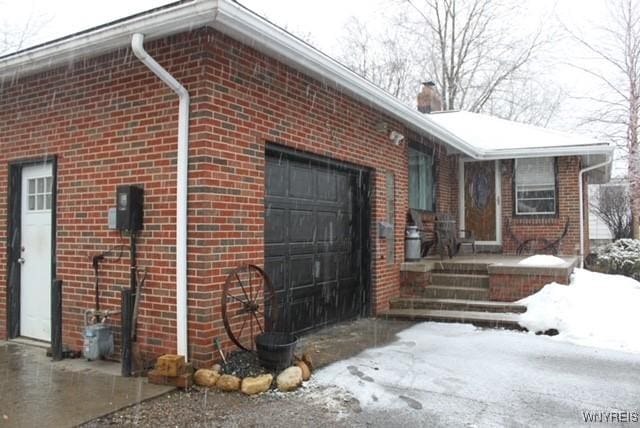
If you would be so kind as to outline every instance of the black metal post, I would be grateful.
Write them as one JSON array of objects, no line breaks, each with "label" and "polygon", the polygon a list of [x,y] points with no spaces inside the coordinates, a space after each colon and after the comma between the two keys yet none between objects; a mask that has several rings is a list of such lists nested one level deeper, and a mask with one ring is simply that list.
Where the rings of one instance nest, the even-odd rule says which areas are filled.
[{"label": "black metal post", "polygon": [[62,280],[58,279],[54,279],[52,282],[51,293],[51,345],[52,359],[55,361],[59,361],[63,359],[62,328]]},{"label": "black metal post", "polygon": [[126,287],[121,289],[121,354],[122,360],[121,373],[123,377],[130,377],[132,373],[132,354],[131,327],[133,307],[133,300],[135,296],[131,289]]},{"label": "black metal post", "polygon": [[137,258],[136,237],[135,232],[131,232],[130,239],[130,286],[133,293],[137,292]]}]

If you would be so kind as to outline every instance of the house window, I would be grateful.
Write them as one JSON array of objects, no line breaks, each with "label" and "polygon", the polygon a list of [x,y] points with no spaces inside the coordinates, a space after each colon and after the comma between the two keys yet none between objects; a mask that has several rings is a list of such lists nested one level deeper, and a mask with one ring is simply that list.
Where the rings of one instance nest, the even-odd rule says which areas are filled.
[{"label": "house window", "polygon": [[548,157],[543,158],[516,159],[515,164],[515,200],[516,198],[515,211],[516,215],[552,215],[556,213],[556,192],[555,169],[555,162],[554,158]]},{"label": "house window", "polygon": [[426,148],[409,146],[409,205],[411,209],[416,209],[435,212],[435,187],[434,158],[433,153]]},{"label": "house window", "polygon": [[43,177],[41,178],[36,178],[28,179],[28,190],[27,194],[28,200],[28,211],[45,211],[51,209],[52,185],[52,177]]}]

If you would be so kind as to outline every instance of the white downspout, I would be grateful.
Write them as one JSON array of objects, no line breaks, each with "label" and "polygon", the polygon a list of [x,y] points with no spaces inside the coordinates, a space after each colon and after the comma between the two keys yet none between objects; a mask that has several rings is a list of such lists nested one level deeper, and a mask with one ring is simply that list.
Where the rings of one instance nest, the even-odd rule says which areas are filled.
[{"label": "white downspout", "polygon": [[612,162],[612,156],[607,154],[607,160],[603,162],[580,170],[579,175],[579,201],[580,223],[580,267],[584,269],[584,220],[583,181],[583,175],[587,172],[607,165]]},{"label": "white downspout", "polygon": [[179,96],[178,132],[176,202],[176,314],[177,336],[177,354],[188,358],[187,335],[187,203],[188,181],[188,135],[190,98],[187,90],[146,52],[143,47],[144,35],[137,33],[132,36],[131,46],[135,56]]}]

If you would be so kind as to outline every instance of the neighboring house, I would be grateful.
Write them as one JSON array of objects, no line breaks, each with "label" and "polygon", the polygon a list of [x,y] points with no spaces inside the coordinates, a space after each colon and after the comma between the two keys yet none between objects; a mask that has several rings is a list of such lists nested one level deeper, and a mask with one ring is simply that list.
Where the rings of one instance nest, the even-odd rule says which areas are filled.
[{"label": "neighboring house", "polygon": [[[438,212],[449,213],[474,230],[479,241],[513,255],[516,246],[505,229],[519,236],[555,239],[570,222],[560,253],[575,255],[579,250],[579,171],[602,162],[611,154],[611,147],[573,136],[465,112],[425,114],[410,108],[309,45],[234,2],[201,0],[175,3],[0,58],[0,186],[5,189],[0,219],[6,245],[0,272],[7,285],[0,288],[0,338],[26,336],[48,341],[51,324],[48,311],[51,278],[63,281],[63,341],[74,350],[82,348],[83,310],[94,307],[92,256],[124,243],[119,233],[107,227],[107,211],[115,205],[116,185],[135,184],[144,187],[144,229],[138,239],[138,264],[148,269],[138,320],[139,350],[150,355],[177,351],[199,364],[213,360],[213,339],[226,337],[220,315],[221,288],[229,271],[243,262],[263,266],[287,303],[281,306],[297,333],[356,316],[380,313],[399,292],[400,266],[403,260],[406,214],[410,208],[421,210],[429,220]],[[102,265],[101,296],[103,308],[120,309],[120,287],[128,285],[128,262],[111,258]],[[143,34],[145,50],[189,92],[179,111],[179,97],[131,52]],[[587,181],[606,181],[609,171],[604,167],[587,174]],[[380,221],[394,225],[394,234],[385,238],[379,233]],[[178,130],[188,111],[188,135]]]},{"label": "neighboring house", "polygon": [[589,212],[589,240],[592,248],[595,246],[608,243],[612,241],[612,235],[609,229],[602,219],[595,213],[592,207],[592,204],[596,203],[594,196],[595,189],[601,185],[590,185],[589,190],[590,207]]},{"label": "neighboring house", "polygon": [[628,192],[629,186],[624,180],[618,179],[612,179],[610,182],[596,185],[591,185],[589,189],[590,206],[589,215],[589,239],[592,246],[602,245],[612,242],[613,236],[605,222],[595,212],[592,205],[597,204],[596,192],[604,187],[617,186],[624,187]]}]

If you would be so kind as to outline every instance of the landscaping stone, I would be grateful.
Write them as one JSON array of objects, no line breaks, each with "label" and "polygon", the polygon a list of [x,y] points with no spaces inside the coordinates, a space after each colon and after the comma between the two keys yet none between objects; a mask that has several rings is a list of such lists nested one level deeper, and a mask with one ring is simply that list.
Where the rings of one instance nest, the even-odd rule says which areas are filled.
[{"label": "landscaping stone", "polygon": [[308,368],[310,372],[314,370],[314,366],[312,358],[309,352],[304,352],[306,353],[303,353],[301,360],[305,363]]},{"label": "landscaping stone", "polygon": [[216,384],[217,388],[222,391],[226,392],[230,392],[239,390],[241,385],[241,379],[235,376],[231,375],[221,375],[218,380]]},{"label": "landscaping stone", "polygon": [[301,385],[303,380],[302,375],[302,370],[298,366],[293,366],[286,369],[281,373],[278,376],[276,381],[278,389],[283,392],[291,391],[297,389]]},{"label": "landscaping stone", "polygon": [[221,373],[221,365],[216,363],[215,365],[214,363],[210,369],[210,370],[215,371],[219,373]]},{"label": "landscaping stone", "polygon": [[179,376],[184,373],[185,361],[184,356],[171,354],[167,354],[159,357],[157,360],[155,367],[156,373],[163,376],[174,377]]},{"label": "landscaping stone", "polygon": [[242,380],[241,389],[242,392],[247,395],[253,395],[265,392],[269,389],[273,380],[273,376],[270,374],[266,374],[255,377],[247,377]]},{"label": "landscaping stone", "polygon": [[231,352],[227,357],[226,363],[222,363],[220,373],[232,375],[242,378],[249,377],[255,377],[266,373],[267,371],[260,363],[256,353],[238,350],[240,351]]},{"label": "landscaping stone", "polygon": [[200,369],[195,372],[194,379],[195,383],[200,386],[211,387],[215,386],[217,382],[221,375],[218,371],[207,369]]},{"label": "landscaping stone", "polygon": [[310,379],[311,373],[309,368],[305,362],[301,360],[297,361],[295,365],[301,369],[302,373],[302,377],[303,381],[306,381]]}]

